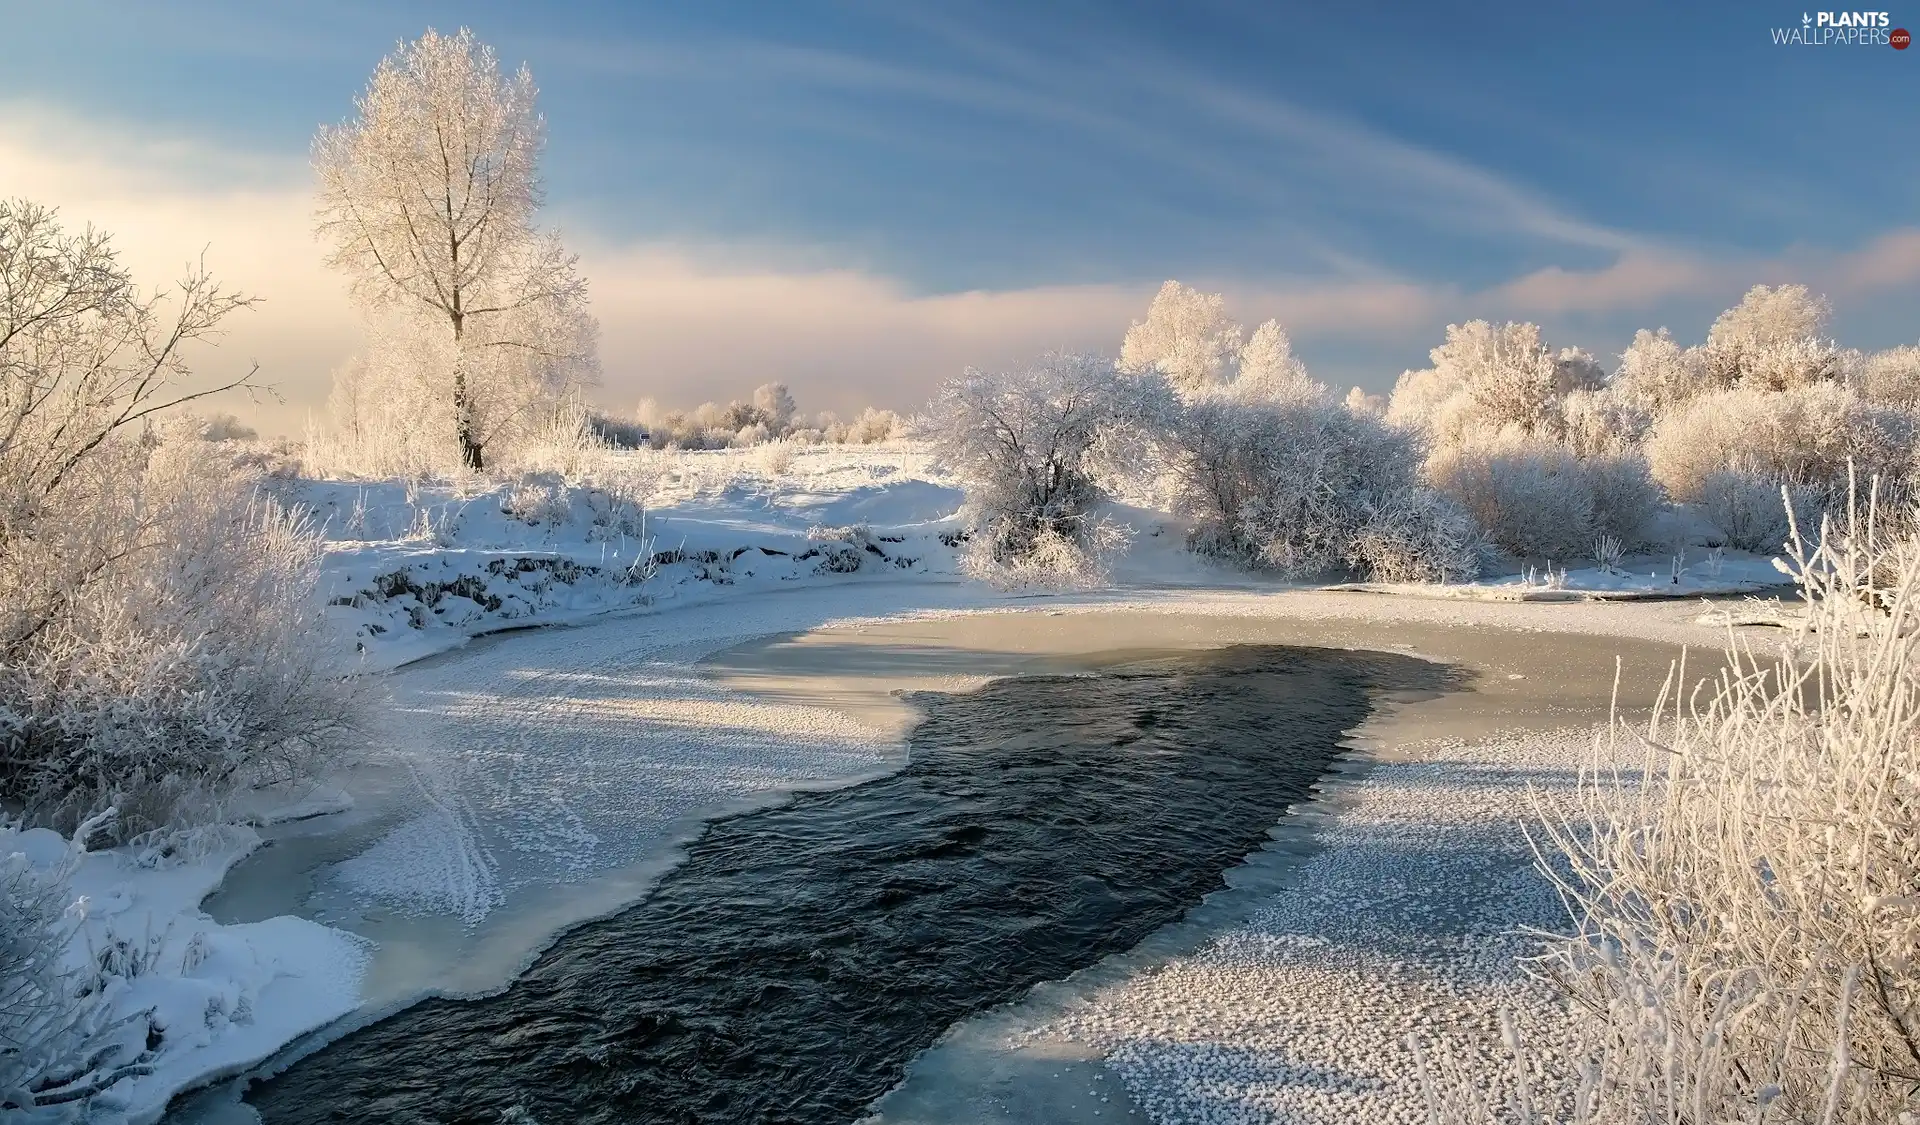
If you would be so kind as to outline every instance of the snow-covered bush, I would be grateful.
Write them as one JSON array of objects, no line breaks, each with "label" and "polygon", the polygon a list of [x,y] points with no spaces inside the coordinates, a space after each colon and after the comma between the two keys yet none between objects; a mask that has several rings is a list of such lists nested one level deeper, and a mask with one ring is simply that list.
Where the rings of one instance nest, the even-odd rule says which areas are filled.
[{"label": "snow-covered bush", "polygon": [[1920,542],[1882,537],[1868,516],[1857,511],[1813,550],[1797,545],[1795,569],[1809,608],[1805,627],[1774,660],[1739,648],[1702,696],[1676,681],[1669,715],[1659,716],[1640,738],[1645,764],[1635,777],[1600,771],[1583,780],[1584,814],[1550,833],[1561,862],[1546,865],[1574,910],[1575,930],[1546,951],[1573,998],[1584,1038],[1568,1084],[1584,1087],[1591,1121],[1904,1123],[1920,1110],[1920,818]]},{"label": "snow-covered bush", "polygon": [[1772,286],[1756,285],[1745,296],[1740,304],[1722,314],[1711,327],[1701,357],[1708,370],[1708,383],[1723,387],[1740,386],[1755,390],[1791,390],[1834,381],[1842,376],[1843,354],[1833,342],[1821,336],[1832,310],[1824,298],[1813,297],[1803,285]]},{"label": "snow-covered bush", "polygon": [[1861,358],[1851,373],[1850,384],[1866,401],[1909,411],[1920,411],[1920,346],[1908,345],[1869,354]]},{"label": "snow-covered bush", "polygon": [[754,446],[771,441],[791,441],[800,443],[873,444],[888,441],[904,432],[907,423],[894,411],[868,407],[849,422],[827,411],[810,420],[799,416],[792,394],[784,384],[770,383],[755,389],[752,402],[704,403],[690,411],[663,410],[653,399],[642,400],[636,412],[636,424],[645,431],[651,447],[699,450]]},{"label": "snow-covered bush", "polygon": [[[1324,391],[1317,395],[1244,399],[1229,391],[1199,395],[1177,411],[1165,434],[1178,509],[1194,520],[1193,546],[1200,551],[1246,565],[1296,576],[1322,575],[1350,567],[1374,578],[1382,568],[1402,575],[1417,570],[1445,579],[1470,576],[1475,564],[1465,543],[1450,549],[1456,530],[1444,505],[1421,495],[1419,450],[1414,436],[1333,401]],[[1436,552],[1419,564],[1407,556],[1424,548]],[[1372,533],[1364,550],[1357,544],[1364,531]]]},{"label": "snow-covered bush", "polygon": [[213,814],[224,797],[236,790],[312,777],[341,749],[357,717],[359,692],[330,656],[333,650],[315,597],[320,540],[308,522],[256,491],[253,481],[161,448],[144,457],[134,449],[95,459],[79,479],[85,487],[111,488],[59,530],[49,528],[0,559],[0,584],[19,593],[27,613],[7,613],[8,660],[0,667],[0,797],[38,822],[66,828],[107,806],[119,807],[118,829],[129,835]]},{"label": "snow-covered bush", "polygon": [[844,444],[875,444],[891,440],[905,429],[905,422],[895,411],[867,406],[843,427],[831,424],[825,428],[827,441]]},{"label": "snow-covered bush", "polygon": [[1605,386],[1608,380],[1607,372],[1593,355],[1578,347],[1567,347],[1561,349],[1555,358],[1555,393],[1563,398],[1575,393],[1596,391]]},{"label": "snow-covered bush", "polygon": [[1612,377],[1610,386],[1622,398],[1637,405],[1650,416],[1669,410],[1700,394],[1728,388],[1731,382],[1718,382],[1701,349],[1684,347],[1674,341],[1669,331],[1663,327],[1655,331],[1641,329],[1620,357],[1620,365]]},{"label": "snow-covered bush", "polygon": [[1577,457],[1622,456],[1638,452],[1653,422],[1653,414],[1636,400],[1610,387],[1597,390],[1575,390],[1566,395],[1561,404],[1565,440]]},{"label": "snow-covered bush", "polygon": [[533,526],[544,526],[550,531],[567,523],[571,514],[571,494],[563,476],[551,473],[532,473],[512,482],[500,502],[501,513],[509,518]]},{"label": "snow-covered bush", "polygon": [[1087,581],[1099,575],[1101,559],[1120,542],[1120,529],[1098,511],[1107,494],[1099,482],[1100,455],[1141,430],[1144,421],[1167,409],[1165,382],[1156,376],[1125,375],[1105,358],[1055,353],[1018,371],[989,374],[973,370],[944,384],[914,428],[931,445],[938,464],[960,481],[966,493],[962,514],[970,529],[963,563],[971,573],[994,581],[1020,584]]},{"label": "snow-covered bush", "polygon": [[1292,354],[1290,339],[1278,321],[1270,319],[1259,326],[1241,351],[1238,371],[1231,384],[1232,394],[1244,401],[1283,401],[1326,398],[1328,391],[1326,387],[1311,378],[1302,362]]},{"label": "snow-covered bush", "polygon": [[313,530],[201,443],[156,443],[139,433],[146,418],[206,394],[181,389],[190,375],[180,351],[245,303],[198,273],[185,278],[170,304],[140,295],[101,234],[64,235],[50,213],[26,204],[0,204],[0,591],[0,802],[38,822],[70,827],[109,805],[119,807],[118,831],[133,835],[204,811],[234,789],[304,776],[333,751],[356,716],[357,690],[333,668],[314,591],[319,544]]},{"label": "snow-covered bush", "polygon": [[173,420],[172,426],[200,440],[213,443],[251,441],[258,439],[258,434],[255,429],[244,424],[234,415],[223,411],[204,416],[186,412]]},{"label": "snow-covered bush", "polygon": [[1660,507],[1660,498],[1643,461],[1634,455],[1604,456],[1582,460],[1565,444],[1550,437],[1511,430],[1466,444],[1443,447],[1430,457],[1427,468],[1432,483],[1464,508],[1498,548],[1515,557],[1561,560],[1585,557],[1599,538],[1609,535],[1629,545],[1643,543],[1648,525]]},{"label": "snow-covered bush", "polygon": [[1580,458],[1579,466],[1592,502],[1592,531],[1595,537],[1614,538],[1628,550],[1646,546],[1649,529],[1665,505],[1664,497],[1651,475],[1647,461],[1637,450],[1620,453],[1603,453]]},{"label": "snow-covered bush", "polygon": [[150,1014],[137,1010],[115,1018],[100,974],[74,966],[73,950],[85,908],[69,884],[89,840],[111,822],[111,810],[78,828],[70,842],[45,829],[23,830],[0,821],[0,1117],[13,1121],[55,1123],[85,1119],[88,1102],[123,1079],[152,1072],[149,1050],[141,1050],[150,1032]]},{"label": "snow-covered bush", "polygon": [[546,403],[539,412],[528,417],[509,441],[489,447],[496,450],[492,468],[507,478],[536,474],[551,474],[570,481],[582,481],[609,472],[613,466],[630,461],[605,440],[593,425],[591,413],[577,401],[563,400]]},{"label": "snow-covered bush", "polygon": [[759,450],[755,459],[757,467],[761,473],[771,479],[776,479],[784,476],[791,471],[795,458],[793,442],[782,440],[765,444]]},{"label": "snow-covered bush", "polygon": [[625,450],[641,449],[650,444],[647,429],[637,421],[618,418],[599,411],[594,411],[589,414],[588,423],[597,438],[611,448]]},{"label": "snow-covered bush", "polygon": [[1389,405],[1387,396],[1366,391],[1360,387],[1356,386],[1349,389],[1344,401],[1348,409],[1358,414],[1364,414],[1382,418],[1387,417]]},{"label": "snow-covered bush", "polygon": [[1786,544],[1795,518],[1817,526],[1819,515],[1825,506],[1823,496],[1806,486],[1783,481],[1773,474],[1729,467],[1709,474],[1698,485],[1690,501],[1697,512],[1720,532],[1726,545],[1739,550],[1767,553],[1780,551]]},{"label": "snow-covered bush", "polygon": [[0,1039],[0,1116],[10,1121],[54,1123],[80,1119],[89,1099],[125,1078],[150,1072],[146,1057],[128,1044],[122,1030],[141,1022],[144,1012],[113,1019],[99,988],[74,971],[68,956],[82,914],[69,883],[86,838],[107,821],[103,818],[83,826],[71,844],[44,830],[22,833],[13,825],[0,824]]},{"label": "snow-covered bush", "polygon": [[1364,516],[1347,549],[1345,561],[1352,572],[1375,581],[1437,583],[1470,581],[1480,573],[1486,552],[1484,535],[1459,505],[1433,488],[1413,487],[1366,498]]},{"label": "snow-covered bush", "polygon": [[1915,420],[1904,411],[1873,405],[1837,383],[1820,383],[1771,393],[1743,387],[1698,397],[1660,419],[1648,441],[1647,452],[1655,477],[1675,501],[1692,503],[1704,496],[1707,482],[1731,470],[1780,484],[1803,485],[1832,499],[1846,490],[1851,464],[1858,479],[1905,480],[1912,468]]},{"label": "snow-covered bush", "polygon": [[1581,556],[1595,540],[1593,500],[1578,461],[1564,445],[1551,439],[1513,431],[1469,445],[1454,445],[1437,450],[1428,463],[1429,477],[1438,489],[1461,505],[1501,551],[1519,558],[1569,559]]},{"label": "snow-covered bush", "polygon": [[1571,381],[1587,371],[1575,356],[1564,366],[1542,340],[1537,325],[1522,323],[1493,324],[1477,320],[1447,327],[1446,341],[1431,352],[1432,370],[1404,373],[1390,403],[1390,416],[1399,423],[1424,428],[1440,446],[1455,444],[1472,434],[1515,429],[1525,433],[1556,433],[1560,430],[1559,399],[1566,392],[1576,388]]}]

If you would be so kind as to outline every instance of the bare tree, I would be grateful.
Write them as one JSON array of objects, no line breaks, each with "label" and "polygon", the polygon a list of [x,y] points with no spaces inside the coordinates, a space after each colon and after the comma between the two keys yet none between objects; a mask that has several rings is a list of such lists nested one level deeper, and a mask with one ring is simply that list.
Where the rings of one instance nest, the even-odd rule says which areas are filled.
[{"label": "bare tree", "polygon": [[471,470],[483,468],[487,430],[475,387],[479,371],[524,370],[550,374],[556,366],[590,363],[593,335],[585,315],[586,285],[556,236],[532,225],[542,196],[535,166],[544,135],[531,74],[524,68],[503,77],[494,53],[464,28],[451,37],[431,31],[382,60],[357,104],[357,119],[318,132],[311,156],[319,179],[318,232],[334,246],[329,263],[352,276],[356,294],[368,307],[402,306],[444,325],[450,336],[449,398],[462,459]]}]

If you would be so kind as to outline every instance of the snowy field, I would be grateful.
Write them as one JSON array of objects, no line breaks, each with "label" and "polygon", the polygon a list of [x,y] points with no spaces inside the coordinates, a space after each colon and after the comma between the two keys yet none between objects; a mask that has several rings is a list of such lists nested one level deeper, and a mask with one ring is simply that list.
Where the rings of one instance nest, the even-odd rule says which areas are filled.
[{"label": "snowy field", "polygon": [[[706,817],[766,802],[797,787],[852,783],[901,761],[898,736],[826,700],[786,701],[720,686],[697,663],[731,644],[845,622],[987,611],[1220,613],[1299,620],[1485,625],[1717,642],[1722,631],[1690,623],[1701,607],[1517,606],[1542,578],[1498,575],[1468,588],[1392,588],[1401,598],[1261,582],[1189,554],[1179,522],[1146,509],[1122,509],[1135,531],[1110,588],[1069,595],[1011,595],[959,578],[953,541],[961,495],[912,448],[800,449],[774,472],[757,451],[632,456],[647,487],[626,492],[560,484],[479,490],[396,483],[302,482],[294,490],[327,534],[326,594],[341,643],[390,675],[393,722],[358,763],[303,798],[317,817],[238,830],[198,859],[142,866],[124,849],[86,857],[87,942],[144,944],[153,953],[114,979],[129,1004],[158,1006],[173,1029],[151,1072],[122,1084],[113,1097],[125,1120],[152,1121],[174,1092],[243,1070],[318,1027],[339,1031],[428,992],[468,993],[500,986],[559,929],[634,902]],[[1564,738],[1464,748],[1370,776],[1305,877],[1320,890],[1289,896],[1208,951],[1117,991],[1053,1029],[1103,1056],[1136,1103],[1163,1120],[1289,1120],[1282,1107],[1362,1113],[1406,1103],[1402,1039],[1423,1014],[1437,1026],[1470,1009],[1477,1028],[1495,1008],[1531,997],[1512,972],[1510,923],[1541,919],[1538,890],[1517,851],[1512,776],[1565,766]],[[1652,574],[1643,595],[1755,589],[1769,560],[1715,556],[1714,573]],[[1641,590],[1626,568],[1557,571],[1550,585],[1561,596]],[[1436,866],[1430,875],[1382,877],[1374,834],[1386,833]],[[1363,908],[1380,941],[1361,950],[1328,943]],[[1435,789],[1461,794],[1445,821],[1400,822],[1431,804]],[[486,633],[599,618],[600,624],[469,642]],[[1430,912],[1467,910],[1459,928],[1431,927]],[[1363,1067],[1340,1052],[1378,1041]],[[1292,1010],[1313,1011],[1311,1028],[1286,1023]],[[273,843],[227,875],[262,837]]]},{"label": "snowy field", "polygon": [[[388,668],[456,647],[472,636],[529,625],[572,623],[605,613],[668,608],[735,593],[877,577],[958,580],[955,546],[962,492],[915,446],[790,447],[618,455],[607,488],[551,482],[481,488],[397,482],[302,482],[292,492],[324,529],[329,546],[324,590],[333,616],[373,668]],[[1660,530],[1671,546],[1600,563],[1511,568],[1463,585],[1355,584],[1335,587],[1414,596],[1506,600],[1681,598],[1760,591],[1787,581],[1767,557],[1702,546],[1711,529],[1683,517],[1669,517]],[[1129,546],[1115,561],[1112,578],[1120,586],[1280,586],[1192,554],[1185,548],[1185,524],[1161,511],[1120,505],[1116,514],[1132,531]]]},{"label": "snowy field", "polygon": [[682,605],[719,595],[837,580],[849,576],[953,576],[952,538],[961,492],[928,472],[924,453],[905,449],[776,446],[778,461],[761,450],[616,454],[603,487],[567,483],[559,477],[485,489],[399,482],[303,482],[292,491],[323,529],[329,545],[324,588],[331,614],[375,668],[387,668],[457,646],[472,636],[514,627],[575,622],[598,614]]}]

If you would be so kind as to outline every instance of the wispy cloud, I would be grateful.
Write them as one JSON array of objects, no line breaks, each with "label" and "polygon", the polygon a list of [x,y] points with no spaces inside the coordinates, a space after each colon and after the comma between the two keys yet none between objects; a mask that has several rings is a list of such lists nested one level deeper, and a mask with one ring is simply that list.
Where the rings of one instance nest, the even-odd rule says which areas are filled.
[{"label": "wispy cloud", "polygon": [[[909,408],[923,401],[937,382],[968,367],[1013,364],[1051,347],[1112,352],[1129,321],[1142,315],[1159,277],[1093,284],[925,294],[885,275],[821,265],[832,257],[818,248],[636,243],[608,238],[582,226],[567,233],[582,257],[603,331],[604,402],[622,408],[647,395],[678,404],[741,395],[768,379],[787,380],[809,408],[849,409],[871,403]],[[205,250],[208,263],[227,283],[265,298],[260,309],[235,317],[231,334],[202,364],[218,372],[256,359],[287,397],[286,408],[256,413],[268,428],[291,430],[324,401],[330,372],[359,346],[360,329],[341,280],[326,270],[312,228],[307,172],[298,158],[256,156],[189,139],[145,137],[34,106],[9,105],[0,114],[0,167],[8,170],[5,190],[59,206],[69,224],[94,223],[110,231],[143,281],[163,281]],[[1672,302],[1731,301],[1750,282],[1801,278],[1841,296],[1906,292],[1920,284],[1920,229],[1902,227],[1847,252],[1715,257],[1634,247],[1597,269],[1547,268],[1476,289],[1437,279],[1399,275],[1357,255],[1320,274],[1189,276],[1182,280],[1227,291],[1234,313],[1249,322],[1277,316],[1293,333],[1310,363],[1351,346],[1388,347],[1417,357],[1450,319],[1622,316],[1660,324]]]},{"label": "wispy cloud", "polygon": [[1708,295],[1735,283],[1740,266],[1728,262],[1711,263],[1697,258],[1636,249],[1620,255],[1611,265],[1591,270],[1571,270],[1550,266],[1497,286],[1480,296],[1485,303],[1533,314],[1590,313],[1654,308],[1670,298]]},{"label": "wispy cloud", "polygon": [[[1464,223],[1483,235],[1526,235],[1557,244],[1623,252],[1643,245],[1637,236],[1583,219],[1540,193],[1471,161],[1416,144],[1358,120],[1223,82],[1186,62],[1132,43],[1102,43],[1095,37],[1078,52],[1031,50],[974,28],[941,12],[904,6],[890,11],[989,68],[996,87],[1022,90],[1021,105],[1035,113],[1066,121],[1085,114],[1088,104],[1172,108],[1159,114],[1100,112],[1091,115],[1105,131],[1131,137],[1139,148],[1184,156],[1187,169],[1205,172],[1214,183],[1269,201],[1304,207],[1362,199],[1454,230]],[[1225,129],[1228,152],[1210,151],[1188,140],[1199,125]]]},{"label": "wispy cloud", "polygon": [[1840,257],[1831,272],[1833,288],[1846,291],[1869,291],[1902,287],[1920,282],[1920,229],[1909,227],[1882,234],[1861,250]]}]

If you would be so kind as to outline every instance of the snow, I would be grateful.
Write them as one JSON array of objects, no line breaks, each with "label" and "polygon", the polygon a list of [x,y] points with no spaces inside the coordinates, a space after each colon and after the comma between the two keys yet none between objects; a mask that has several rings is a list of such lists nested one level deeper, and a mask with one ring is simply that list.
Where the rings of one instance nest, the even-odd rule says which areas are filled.
[{"label": "snow", "polygon": [[1616,567],[1594,566],[1486,577],[1472,583],[1449,586],[1363,583],[1345,584],[1334,588],[1429,597],[1452,597],[1499,601],[1621,600],[1691,598],[1756,592],[1784,585],[1788,581],[1770,557],[1741,553],[1709,558],[1705,552],[1693,552],[1676,568],[1674,558],[1645,555],[1625,559]]},{"label": "snow", "polygon": [[[576,623],[598,615],[690,604],[725,593],[860,578],[953,575],[953,548],[940,538],[956,529],[959,489],[928,477],[926,454],[910,449],[832,446],[800,450],[776,478],[748,451],[630,452],[626,474],[658,484],[646,508],[618,508],[609,520],[603,493],[572,486],[553,504],[529,504],[505,485],[470,491],[454,485],[412,482],[303,482],[296,492],[329,541],[322,591],[337,627],[350,635],[369,669],[388,669],[454,648],[479,635],[519,627]],[[836,529],[867,529],[871,535],[848,541],[831,537]]]},{"label": "snow", "polygon": [[[371,955],[365,940],[302,918],[282,916],[242,925],[219,925],[198,909],[234,865],[260,845],[260,837],[250,828],[233,828],[208,835],[187,853],[166,858],[122,848],[85,854],[70,882],[82,920],[68,957],[70,968],[98,979],[115,1017],[150,1009],[163,1035],[148,1074],[127,1078],[94,1101],[94,1120],[155,1121],[175,1091],[259,1063],[292,1039],[352,1013],[360,1001],[359,982]],[[68,844],[49,830],[0,830],[0,853],[23,852],[42,869],[61,861]]]},{"label": "snow", "polygon": [[[1006,595],[959,579],[951,538],[961,497],[911,446],[800,449],[776,478],[748,451],[634,455],[655,482],[643,527],[620,528],[590,489],[560,491],[537,523],[508,514],[510,491],[403,482],[300,482],[295,494],[325,530],[327,612],[370,669],[394,669],[392,721],[362,762],[318,791],[255,813],[204,855],[143,867],[127,848],[88,856],[81,873],[91,937],[154,935],[154,969],[127,981],[120,1003],[156,1006],[171,1028],[155,1073],[117,1086],[110,1109],[132,1122],[152,1120],[172,1094],[250,1067],[296,1038],[357,1011],[363,1018],[432,991],[462,995],[499,987],[561,929],[636,901],[706,818],[767,803],[796,788],[848,784],[898,766],[900,734],[825,703],[729,690],[701,671],[699,661],[741,641],[843,622],[987,612],[1140,612],[1485,625],[1712,640],[1725,624],[1686,616],[1621,616],[1629,607],[1504,605],[1547,597],[1692,597],[1779,581],[1767,559],[1731,554],[1709,566],[1697,557],[1676,584],[1663,557],[1568,571],[1553,586],[1505,575],[1463,587],[1370,587],[1328,592],[1257,579],[1192,555],[1180,520],[1141,508],[1115,509],[1135,530],[1110,590]],[[1386,1121],[1395,1096],[1376,1085],[1405,1063],[1389,1047],[1373,1069],[1353,1069],[1342,1042],[1399,1042],[1394,1012],[1481,1013],[1521,995],[1505,977],[1467,978],[1507,955],[1494,945],[1447,970],[1469,935],[1442,927],[1410,948],[1332,955],[1319,941],[1350,925],[1355,903],[1402,929],[1425,907],[1411,889],[1367,903],[1388,877],[1366,832],[1422,809],[1424,841],[1466,831],[1476,848],[1415,848],[1426,887],[1514,885],[1513,800],[1485,771],[1552,762],[1557,752],[1499,744],[1388,772],[1316,861],[1332,897],[1300,900],[1322,914],[1275,915],[1188,964],[1049,1031],[1092,1046],[1148,1110],[1295,1105],[1286,1090],[1319,1090],[1305,1103]],[[600,625],[469,643],[486,633],[596,619]],[[1444,824],[1430,806],[1438,790],[1463,798]],[[1286,1023],[1298,1004],[1322,1013],[1307,1025]],[[629,568],[651,558],[656,572],[635,582]],[[265,837],[275,846],[234,869]],[[218,923],[202,906],[219,887]],[[1456,599],[1376,597],[1380,591]]]},{"label": "snow", "polygon": [[1382,765],[1351,789],[1338,816],[1322,820],[1293,889],[1270,897],[1249,919],[1212,936],[1201,949],[1097,991],[1057,1017],[1009,1037],[1011,1047],[1063,1038],[1099,1058],[1147,1120],[1221,1122],[1361,1121],[1411,1125],[1428,1121],[1408,1035],[1420,1037],[1423,1048],[1473,1062],[1473,1073],[1498,1086],[1506,1081],[1512,1062],[1500,1054],[1499,1019],[1511,1012],[1526,1044],[1551,1050],[1567,1039],[1566,1012],[1550,987],[1521,971],[1530,944],[1520,927],[1555,925],[1562,909],[1548,884],[1537,876],[1522,828],[1528,787],[1563,788],[1592,745],[1593,731],[1580,730],[1427,745],[1418,761]]}]

